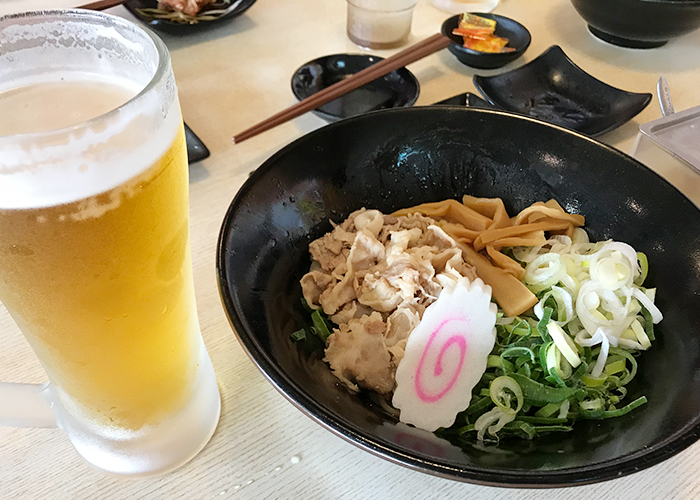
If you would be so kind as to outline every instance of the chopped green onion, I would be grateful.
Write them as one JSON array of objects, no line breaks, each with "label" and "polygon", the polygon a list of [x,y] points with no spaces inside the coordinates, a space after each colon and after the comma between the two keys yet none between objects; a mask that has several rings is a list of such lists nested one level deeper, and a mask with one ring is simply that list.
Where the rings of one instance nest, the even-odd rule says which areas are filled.
[{"label": "chopped green onion", "polygon": [[547,342],[552,340],[547,330],[547,326],[550,322],[553,311],[553,309],[549,307],[545,307],[543,310],[543,315],[541,319],[538,323],[537,329],[539,334],[541,338]]},{"label": "chopped green onion", "polygon": [[622,358],[610,361],[610,356],[606,365],[604,369],[604,373],[608,375],[614,375],[622,372],[626,370],[626,359]]},{"label": "chopped green onion", "polygon": [[489,355],[487,358],[487,368],[500,368],[501,366],[501,359],[499,356],[493,355]]},{"label": "chopped green onion", "polygon": [[581,378],[581,380],[586,386],[591,387],[598,387],[603,385],[608,379],[608,375],[602,375],[599,377],[595,377],[590,374],[584,374]]},{"label": "chopped green onion", "polygon": [[490,397],[491,396],[487,396],[482,398],[477,402],[472,404],[466,409],[464,413],[468,416],[477,413],[482,410],[487,409],[493,403]]},{"label": "chopped green onion", "polygon": [[514,367],[512,363],[507,360],[503,358],[503,355],[499,356],[493,355],[489,355],[487,359],[487,368],[501,368],[506,371],[513,371]]},{"label": "chopped green onion", "polygon": [[505,325],[505,330],[514,335],[523,336],[527,337],[531,335],[532,329],[529,323],[524,319],[520,319],[517,324],[511,325]]},{"label": "chopped green onion", "polygon": [[569,432],[573,430],[572,426],[558,425],[542,425],[540,426],[535,426],[534,429],[537,433],[562,432]]},{"label": "chopped green onion", "polygon": [[577,369],[576,369],[568,380],[572,383],[573,383],[581,379],[587,371],[588,367],[588,363],[584,360],[582,360],[581,363]]},{"label": "chopped green onion", "polygon": [[545,372],[545,373],[549,373],[549,366],[547,360],[547,354],[550,347],[554,345],[553,341],[549,341],[541,346],[539,349],[539,362]]},{"label": "chopped green onion", "polygon": [[474,424],[469,424],[467,425],[462,427],[458,429],[457,434],[461,437],[470,432],[471,432],[475,431]]},{"label": "chopped green onion", "polygon": [[579,402],[579,407],[581,415],[585,418],[599,418],[603,416],[605,410],[604,407],[604,400],[600,397],[590,400],[586,400]]},{"label": "chopped green onion", "polygon": [[331,334],[331,332],[326,322],[321,315],[320,310],[315,310],[311,315],[313,326],[316,334],[325,342]]},{"label": "chopped green onion", "polygon": [[518,416],[516,420],[526,422],[532,424],[544,424],[548,425],[563,424],[568,422],[568,418],[549,417],[527,416]]},{"label": "chopped green onion", "polygon": [[[511,347],[504,349],[500,356],[502,362],[508,357],[518,357],[525,356],[529,357],[533,364],[535,361],[535,355],[531,348],[524,347]],[[510,370],[513,370],[513,365],[511,364]]]},{"label": "chopped green onion", "polygon": [[520,368],[529,364],[530,363],[535,363],[535,357],[534,353],[531,349],[527,349],[532,353],[532,356],[525,355],[517,357],[514,364],[516,368]]},{"label": "chopped green onion", "polygon": [[525,363],[521,367],[516,373],[531,378],[532,374],[532,372],[529,364]]},{"label": "chopped green onion", "polygon": [[518,384],[522,390],[524,398],[535,404],[560,403],[566,399],[573,397],[578,398],[583,396],[584,391],[567,387],[563,387],[557,388],[544,385],[521,375],[517,374],[510,375]]},{"label": "chopped green onion", "polygon": [[302,308],[303,306],[304,310],[310,314],[314,312],[315,311],[308,303],[305,298],[302,297],[301,300]]},{"label": "chopped green onion", "polygon": [[603,412],[602,418],[612,418],[621,416],[626,414],[644,404],[648,402],[645,396],[641,396],[641,397],[633,401],[624,407],[616,410],[608,411]]},{"label": "chopped green onion", "polygon": [[546,379],[550,381],[555,385],[561,387],[567,387],[567,384],[557,372],[556,368],[552,368],[550,371],[549,375]]},{"label": "chopped green onion", "polygon": [[548,333],[558,348],[574,369],[582,362],[579,356],[578,356],[576,347],[569,335],[556,323],[551,322],[546,325]]},{"label": "chopped green onion", "polygon": [[[523,392],[518,384],[512,377],[506,376],[501,376],[492,381],[489,387],[490,397],[494,404],[506,415],[516,415],[521,409],[524,402]],[[516,398],[514,409],[511,405],[511,396],[509,392]]]},{"label": "chopped green onion", "polygon": [[[651,340],[647,335],[645,330],[637,319],[632,321],[631,328],[636,338],[644,350],[651,348]],[[652,327],[653,330],[653,324]]]},{"label": "chopped green onion", "polygon": [[547,418],[559,411],[560,407],[561,407],[561,403],[549,403],[538,410],[535,414],[536,418],[537,417]]},{"label": "chopped green onion", "polygon": [[290,335],[290,338],[292,342],[298,342],[306,340],[306,333],[305,329],[301,329],[294,332]]},{"label": "chopped green onion", "polygon": [[646,256],[643,252],[637,252],[637,259],[639,263],[640,267],[640,274],[634,281],[634,285],[641,286],[644,282],[648,274],[648,260]]},{"label": "chopped green onion", "polygon": [[646,308],[642,307],[642,314],[644,318],[645,324],[645,332],[650,341],[655,341],[654,326],[653,320],[651,314]]},{"label": "chopped green onion", "polygon": [[537,433],[534,427],[528,423],[521,420],[511,422],[504,427],[504,429],[509,430],[518,431],[522,433],[522,437],[532,440],[536,437]]},{"label": "chopped green onion", "polygon": [[638,365],[636,359],[628,352],[624,350],[619,348],[610,347],[610,354],[618,355],[623,357],[630,363],[631,367],[628,374],[620,380],[620,384],[623,386],[628,384],[635,376],[637,372]]},{"label": "chopped green onion", "polygon": [[566,359],[562,359],[562,355],[561,352],[556,345],[550,345],[546,354],[547,369],[551,375],[553,371],[556,375],[555,378],[568,379],[572,374],[572,367],[570,363],[568,363]]}]

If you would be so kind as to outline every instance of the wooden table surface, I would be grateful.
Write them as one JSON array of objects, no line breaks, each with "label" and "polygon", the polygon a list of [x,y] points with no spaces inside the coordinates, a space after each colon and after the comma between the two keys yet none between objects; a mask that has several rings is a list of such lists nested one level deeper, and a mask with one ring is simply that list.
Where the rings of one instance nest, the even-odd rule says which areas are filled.
[{"label": "wooden table surface", "polygon": [[[322,55],[343,52],[363,52],[345,36],[345,3],[341,0],[260,0],[239,18],[207,31],[182,37],[162,35],[170,49],[185,120],[210,148],[212,157],[191,167],[191,229],[197,301],[203,335],[217,373],[222,399],[222,414],[218,429],[205,449],[185,467],[159,478],[135,480],[108,477],[88,467],[75,452],[62,430],[0,428],[0,499],[164,498],[203,499],[252,498],[348,499],[429,498],[452,499],[593,499],[700,498],[700,443],[648,470],[606,483],[559,490],[507,490],[455,482],[412,471],[366,453],[319,426],[284,399],[259,372],[238,343],[221,307],[215,276],[215,246],[222,218],[235,193],[253,170],[282,146],[326,123],[311,113],[238,145],[231,144],[230,136],[296,102],[290,90],[290,76],[302,63]],[[594,39],[568,0],[503,0],[496,11],[524,23],[532,32],[532,44],[524,56],[501,70],[475,70],[462,66],[446,49],[409,66],[422,84],[418,105],[425,105],[465,91],[473,91],[472,74],[492,74],[525,64],[556,43],[583,69],[610,84],[630,91],[654,93],[659,75],[667,77],[677,111],[700,104],[700,30],[652,51],[622,49]],[[6,311],[0,307],[0,380],[38,383],[47,380],[43,370]],[[661,117],[656,99],[635,119],[600,139],[629,153],[641,123]],[[414,15],[411,44],[436,32],[447,15],[433,7],[427,0],[420,0]],[[64,8],[79,3],[66,0],[0,0],[0,14],[40,8]],[[695,187],[700,179],[688,169],[674,180],[698,203]],[[133,19],[122,6],[108,12]]]}]

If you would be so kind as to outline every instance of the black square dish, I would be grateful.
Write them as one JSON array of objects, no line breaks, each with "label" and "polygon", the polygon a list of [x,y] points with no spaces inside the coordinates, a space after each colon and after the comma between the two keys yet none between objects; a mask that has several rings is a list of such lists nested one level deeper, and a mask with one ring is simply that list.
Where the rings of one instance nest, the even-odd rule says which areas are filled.
[{"label": "black square dish", "polygon": [[632,118],[644,109],[652,99],[652,94],[628,92],[611,86],[595,78],[581,69],[570,60],[559,46],[554,45],[531,62],[514,70],[494,76],[474,76],[473,80],[476,87],[491,104],[508,111],[519,113],[593,136],[599,136],[618,127]]}]

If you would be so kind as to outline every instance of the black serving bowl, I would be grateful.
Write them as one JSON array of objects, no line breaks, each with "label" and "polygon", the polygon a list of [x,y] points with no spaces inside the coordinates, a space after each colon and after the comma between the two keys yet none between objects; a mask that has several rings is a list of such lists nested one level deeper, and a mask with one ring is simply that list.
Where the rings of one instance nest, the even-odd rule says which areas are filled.
[{"label": "black serving bowl", "polygon": [[[193,24],[183,23],[165,19],[157,19],[141,13],[139,9],[156,8],[158,4],[157,0],[126,0],[123,4],[128,11],[143,23],[154,29],[172,34],[181,35],[197,32],[219,25],[241,15],[253,5],[256,0],[231,0],[231,5],[238,3],[231,11],[215,19],[209,20],[203,20]],[[200,14],[206,14],[207,6]]]},{"label": "black serving bowl", "polygon": [[451,32],[458,26],[460,15],[453,16],[444,22],[441,29],[443,35],[451,39],[452,43],[448,46],[448,50],[462,63],[473,68],[486,69],[492,69],[500,67],[520,57],[530,45],[531,36],[528,30],[521,24],[509,18],[500,15],[479,13],[479,16],[497,21],[495,35],[509,39],[508,47],[515,49],[511,52],[497,53],[480,52],[464,47],[462,37]]},{"label": "black serving bowl", "polygon": [[476,87],[489,102],[500,109],[523,114],[594,136],[598,136],[615,129],[635,116],[647,106],[653,97],[651,93],[634,93],[613,87],[588,74],[569,59],[560,47],[555,45],[532,61],[511,71],[491,76],[474,75],[473,80]]},{"label": "black serving bowl", "polygon": [[[448,478],[490,485],[526,487],[570,486],[615,478],[650,467],[690,446],[700,437],[700,269],[697,264],[700,245],[700,211],[674,187],[636,160],[587,136],[526,117],[475,108],[433,106],[378,111],[339,121],[301,137],[269,158],[249,178],[234,199],[224,219],[218,243],[217,268],[221,296],[227,314],[241,344],[269,381],[303,412],[328,429],[365,450],[406,467]],[[329,220],[338,222],[360,207],[377,208],[386,213],[419,203],[459,197],[466,193],[483,197],[502,197],[511,214],[539,200],[557,199],[566,209],[583,214],[592,239],[613,238],[630,244],[647,254],[650,264],[648,283],[657,287],[657,304],[664,314],[654,345],[639,357],[639,373],[628,387],[630,401],[644,394],[649,403],[620,418],[577,422],[570,433],[528,441],[502,441],[497,449],[478,446],[461,448],[430,433],[397,423],[365,394],[353,395],[334,377],[326,364],[291,342],[288,336],[298,328],[299,280],[309,267],[308,243],[333,228]]]},{"label": "black serving bowl", "polygon": [[[370,82],[314,110],[314,113],[330,121],[334,121],[375,110],[397,107],[411,107],[419,97],[420,87],[417,79],[407,68],[400,68]],[[335,54],[321,57],[306,63],[295,71],[291,81],[292,91],[297,99],[302,100],[344,79],[381,61],[381,57],[365,54]]]},{"label": "black serving bowl", "polygon": [[616,45],[633,48],[652,48],[662,46],[670,39],[684,35],[700,28],[700,0],[570,0],[579,14],[588,24],[589,30],[600,39]]}]

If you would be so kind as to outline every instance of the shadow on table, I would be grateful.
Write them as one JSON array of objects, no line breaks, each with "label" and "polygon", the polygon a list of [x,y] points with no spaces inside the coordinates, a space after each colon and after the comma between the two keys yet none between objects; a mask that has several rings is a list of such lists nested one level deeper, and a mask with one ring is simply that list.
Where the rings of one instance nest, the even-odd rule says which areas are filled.
[{"label": "shadow on table", "polygon": [[207,160],[204,160],[199,162],[190,164],[189,167],[189,180],[190,184],[198,183],[207,179],[211,176],[210,172],[206,167]]},{"label": "shadow on table", "polygon": [[[189,164],[189,180],[190,184],[195,184],[207,180],[212,176],[211,171],[214,166],[212,159],[222,157],[228,150],[215,147],[210,157],[202,161],[195,163]],[[248,177],[253,174],[261,164],[277,151],[296,139],[296,137],[288,141],[272,147],[270,150],[260,154],[240,164],[235,167],[240,174]],[[231,143],[227,148],[236,148],[238,145]],[[233,191],[231,198],[235,193]],[[301,132],[300,135],[305,135]]]},{"label": "shadow on table", "polygon": [[[633,119],[625,123],[619,127],[603,135],[596,138],[596,139],[609,145],[622,144],[636,137],[639,131],[640,122],[636,119]],[[623,153],[630,154],[631,151],[624,149],[620,149]],[[650,106],[655,105],[655,101],[651,101]]]}]

